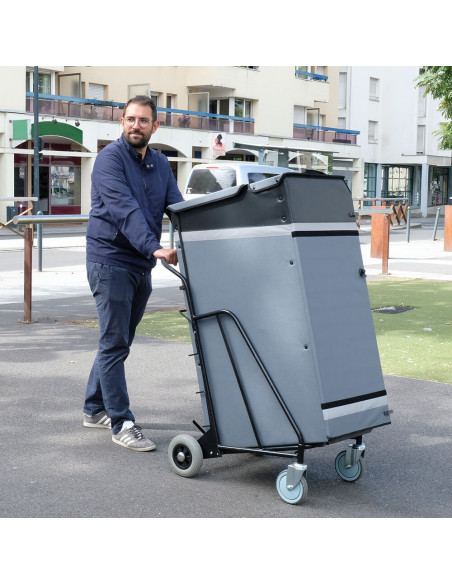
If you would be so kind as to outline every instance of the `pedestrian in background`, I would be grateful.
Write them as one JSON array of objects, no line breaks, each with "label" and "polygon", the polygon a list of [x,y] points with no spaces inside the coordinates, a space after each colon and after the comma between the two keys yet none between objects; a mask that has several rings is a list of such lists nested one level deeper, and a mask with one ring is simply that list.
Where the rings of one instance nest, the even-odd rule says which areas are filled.
[{"label": "pedestrian in background", "polygon": [[136,96],[126,103],[121,121],[123,132],[119,139],[103,148],[96,158],[92,174],[91,203],[86,239],[87,276],[96,304],[100,329],[99,348],[89,376],[84,403],[84,426],[94,428],[112,428],[112,441],[129,449],[140,451],[155,450],[155,444],[143,435],[130,409],[124,363],[130,351],[136,328],[141,320],[152,290],[151,272],[158,259],[165,259],[169,264],[177,265],[176,249],[163,249],[160,243],[163,216],[167,206],[183,200],[167,158],[162,154],[148,147],[148,142],[159,126],[156,107],[153,101],[145,96]]}]

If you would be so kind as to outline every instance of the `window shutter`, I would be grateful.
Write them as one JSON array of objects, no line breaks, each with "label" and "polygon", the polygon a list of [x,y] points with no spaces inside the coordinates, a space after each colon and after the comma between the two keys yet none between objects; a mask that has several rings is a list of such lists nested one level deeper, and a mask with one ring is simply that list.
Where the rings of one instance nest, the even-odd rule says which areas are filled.
[{"label": "window shutter", "polygon": [[89,83],[89,93],[88,97],[89,99],[93,99],[104,100],[104,90],[105,86],[99,84]]}]

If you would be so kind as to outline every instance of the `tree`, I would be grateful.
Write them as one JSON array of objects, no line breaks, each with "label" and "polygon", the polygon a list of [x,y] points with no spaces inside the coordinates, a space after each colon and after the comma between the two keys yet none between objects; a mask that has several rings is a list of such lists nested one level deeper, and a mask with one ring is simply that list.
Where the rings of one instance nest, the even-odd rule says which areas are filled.
[{"label": "tree", "polygon": [[440,123],[440,128],[432,133],[440,138],[439,145],[439,149],[452,149],[452,67],[442,66],[427,66],[423,68],[423,73],[416,78],[416,86],[425,88],[424,96],[429,94],[435,99],[440,100],[438,108],[446,121]]}]

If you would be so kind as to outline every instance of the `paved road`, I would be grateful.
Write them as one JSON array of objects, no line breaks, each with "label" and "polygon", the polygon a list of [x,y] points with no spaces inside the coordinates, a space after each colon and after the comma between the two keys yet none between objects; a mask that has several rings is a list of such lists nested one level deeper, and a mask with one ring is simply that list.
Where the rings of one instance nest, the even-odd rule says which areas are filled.
[{"label": "paved road", "polygon": [[334,458],[345,444],[337,444],[307,452],[309,495],[305,504],[293,506],[281,501],[275,487],[276,475],[288,465],[278,457],[258,457],[246,454],[226,455],[217,460],[205,460],[198,476],[192,479],[181,478],[170,471],[166,451],[171,438],[180,433],[199,435],[191,420],[202,421],[196,376],[190,345],[137,338],[127,364],[127,373],[137,421],[158,445],[154,453],[134,453],[112,444],[110,432],[83,428],[81,421],[81,406],[87,375],[96,350],[97,334],[95,330],[58,323],[42,323],[38,326],[15,323],[1,337],[0,366],[3,389],[0,400],[3,421],[0,430],[2,457],[0,517],[316,517],[362,518],[375,517],[452,517],[452,500],[450,495],[451,439],[450,430],[451,386],[390,376],[385,378],[391,408],[394,412],[391,425],[373,431],[365,437],[367,472],[357,484],[347,484],[340,480],[334,469]]}]

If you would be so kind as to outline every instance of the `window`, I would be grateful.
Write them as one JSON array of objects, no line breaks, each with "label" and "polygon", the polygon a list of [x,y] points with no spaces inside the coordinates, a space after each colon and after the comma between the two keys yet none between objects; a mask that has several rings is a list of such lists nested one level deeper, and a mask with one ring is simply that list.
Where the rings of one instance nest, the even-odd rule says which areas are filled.
[{"label": "window", "polygon": [[419,154],[424,154],[425,152],[425,126],[423,125],[418,125],[417,128],[417,142],[416,153]]},{"label": "window", "polygon": [[296,66],[295,69],[295,78],[299,79],[303,79],[306,80],[311,78],[307,75],[302,73],[307,73],[311,70],[309,66]]},{"label": "window", "polygon": [[88,92],[88,98],[91,99],[104,100],[105,98],[105,86],[103,85],[93,83],[89,83]]},{"label": "window", "polygon": [[229,114],[229,98],[222,99],[214,99],[210,100],[209,105],[209,112],[213,114],[225,115],[228,116]]},{"label": "window", "polygon": [[[363,194],[365,198],[376,198],[376,187],[377,165],[373,164],[366,163],[364,170],[364,183]],[[369,206],[370,202],[369,202],[364,203]]]},{"label": "window", "polygon": [[[38,70],[38,93],[47,94],[52,94],[52,80],[53,73],[40,73]],[[26,92],[34,92],[34,71],[26,71]]]},{"label": "window", "polygon": [[187,188],[187,193],[207,194],[219,191],[220,190],[236,186],[236,173],[234,169],[226,168],[217,168],[207,169],[201,168],[191,174]]},{"label": "window", "polygon": [[[188,110],[193,111],[207,113],[209,112],[209,92],[194,92],[188,94]],[[168,98],[172,96],[167,95],[167,103],[166,107],[171,108],[172,106],[168,104]]]},{"label": "window", "polygon": [[426,115],[426,99],[424,96],[424,88],[419,88],[418,93],[418,117],[425,117]]},{"label": "window", "polygon": [[379,100],[379,79],[370,77],[369,96],[370,100]]},{"label": "window", "polygon": [[306,124],[306,107],[302,106],[297,106],[296,104],[294,107],[294,123],[301,124]]},{"label": "window", "polygon": [[235,101],[234,112],[234,116],[239,117],[243,117],[248,118],[252,117],[251,100],[241,99],[236,98]]},{"label": "window", "polygon": [[307,124],[313,126],[320,127],[322,124],[322,117],[320,113],[320,109],[318,108],[307,108]]},{"label": "window", "polygon": [[407,198],[410,205],[413,204],[413,167],[382,166],[382,197]]},{"label": "window", "polygon": [[68,205],[72,206],[74,205],[79,206],[81,203],[81,166],[52,165],[50,168],[50,186],[51,208]]},{"label": "window", "polygon": [[347,107],[347,73],[343,72],[344,73],[339,73],[339,96],[338,105],[339,109],[346,109]]},{"label": "window", "polygon": [[371,143],[377,143],[378,141],[378,122],[376,121],[369,121],[368,124],[368,142]]},{"label": "window", "polygon": [[327,67],[323,66],[308,66],[305,65],[301,66],[295,66],[295,78],[310,81],[327,81],[328,78],[326,74]]},{"label": "window", "polygon": [[346,118],[344,117],[338,117],[338,123],[337,127],[340,129],[346,129]]},{"label": "window", "polygon": [[444,205],[448,203],[448,194],[449,172],[449,168],[443,167],[431,167],[431,179],[429,196],[433,205]]}]

